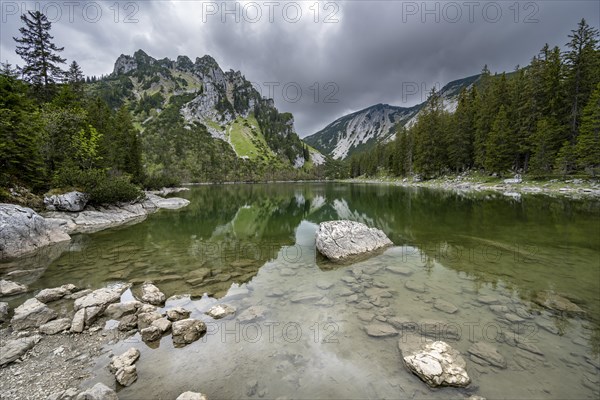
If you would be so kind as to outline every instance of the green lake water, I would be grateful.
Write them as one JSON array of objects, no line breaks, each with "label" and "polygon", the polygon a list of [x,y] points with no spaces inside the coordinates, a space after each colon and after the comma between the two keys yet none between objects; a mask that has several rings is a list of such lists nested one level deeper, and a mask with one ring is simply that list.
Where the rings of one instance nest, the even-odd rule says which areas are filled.
[{"label": "green lake water", "polygon": [[[460,398],[475,394],[490,398],[597,398],[599,394],[600,304],[600,205],[598,200],[577,200],[539,196],[511,197],[496,193],[461,193],[365,184],[281,184],[200,186],[177,195],[191,200],[190,206],[176,211],[160,211],[138,224],[73,238],[70,244],[0,268],[1,275],[20,268],[35,271],[16,279],[38,289],[72,283],[82,287],[96,288],[123,281],[135,284],[123,297],[132,298],[141,282],[151,279],[169,298],[164,309],[181,304],[209,326],[208,335],[183,349],[173,348],[170,336],[163,337],[158,348],[149,348],[136,335],[109,348],[116,354],[132,346],[141,349],[137,382],[119,391],[120,399],[172,399],[185,390],[199,391],[211,398]],[[430,338],[445,340],[463,354],[472,383],[467,389],[431,389],[404,368],[397,343],[416,333],[420,326],[435,322],[447,328],[428,334]],[[329,263],[315,253],[314,237],[319,221],[351,219],[383,230],[396,245],[367,259],[343,265]],[[265,317],[250,324],[238,324],[235,318],[215,322],[202,313],[218,301],[235,306],[238,315],[251,306],[264,307]],[[533,301],[540,292],[554,292],[578,305],[585,313],[573,315],[544,309]],[[482,341],[493,345],[506,360],[507,368],[496,368],[468,355],[471,344]],[[367,324],[406,320],[397,337],[373,338],[364,333]],[[108,355],[98,358],[93,381],[115,382],[106,369]],[[459,311],[449,314],[433,307],[439,299],[455,305]],[[12,300],[14,306],[25,297]]]}]

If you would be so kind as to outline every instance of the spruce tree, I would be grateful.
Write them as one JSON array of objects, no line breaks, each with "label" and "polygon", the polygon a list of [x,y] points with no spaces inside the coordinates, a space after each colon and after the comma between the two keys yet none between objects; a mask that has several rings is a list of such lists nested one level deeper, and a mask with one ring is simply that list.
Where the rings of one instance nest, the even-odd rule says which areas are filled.
[{"label": "spruce tree", "polygon": [[488,172],[493,172],[502,173],[508,170],[513,166],[514,156],[514,150],[510,125],[505,107],[501,106],[499,111],[492,125],[492,128],[486,140],[486,152],[485,167]]},{"label": "spruce tree", "polygon": [[12,37],[18,44],[16,52],[26,63],[20,70],[25,80],[31,83],[36,91],[41,94],[42,99],[47,100],[50,92],[51,85],[60,82],[64,76],[64,72],[59,65],[65,63],[65,59],[58,55],[64,48],[59,48],[52,42],[53,36],[50,35],[51,24],[45,15],[38,11],[33,12],[29,11],[22,15],[21,19],[25,26],[20,28],[21,38]]},{"label": "spruce tree", "polygon": [[556,155],[559,149],[557,145],[561,143],[560,138],[561,127],[558,121],[552,117],[545,117],[538,120],[536,130],[532,136],[533,140],[533,154],[531,160],[531,170],[536,173],[541,174],[546,174],[551,172]]},{"label": "spruce tree", "polygon": [[600,50],[598,47],[598,39],[599,33],[597,29],[590,27],[583,18],[575,31],[574,29],[569,36],[570,40],[567,44],[568,49],[564,56],[566,64],[568,68],[568,82],[567,82],[570,105],[569,125],[571,142],[574,143],[578,131],[581,115],[581,110],[588,100],[591,93],[596,85],[600,80]]},{"label": "spruce tree", "polygon": [[457,108],[454,114],[451,118],[447,133],[447,143],[448,161],[449,167],[453,169],[457,172],[469,168],[473,162],[473,143],[475,131],[475,116],[474,103],[476,95],[476,90],[473,86],[472,90],[463,89],[459,95]]},{"label": "spruce tree", "polygon": [[70,65],[68,70],[65,74],[65,79],[67,83],[71,86],[74,92],[81,95],[83,92],[83,84],[85,80],[83,73],[79,65],[75,60]]},{"label": "spruce tree", "polygon": [[26,95],[27,88],[25,84],[11,76],[0,74],[0,186],[9,186],[15,183],[30,185],[35,188],[43,184],[45,174],[43,162],[40,150],[40,140],[41,123],[33,105]]},{"label": "spruce tree", "polygon": [[578,166],[584,169],[588,169],[593,176],[596,176],[598,168],[600,167],[600,82],[592,94],[588,103],[582,113],[580,132],[577,138],[577,143],[575,148]]},{"label": "spruce tree", "polygon": [[487,137],[490,131],[496,112],[491,97],[491,92],[492,78],[487,65],[483,68],[479,82],[480,90],[480,94],[477,98],[476,109],[474,148],[474,156],[475,164],[481,167],[484,167],[486,156],[486,145]]}]

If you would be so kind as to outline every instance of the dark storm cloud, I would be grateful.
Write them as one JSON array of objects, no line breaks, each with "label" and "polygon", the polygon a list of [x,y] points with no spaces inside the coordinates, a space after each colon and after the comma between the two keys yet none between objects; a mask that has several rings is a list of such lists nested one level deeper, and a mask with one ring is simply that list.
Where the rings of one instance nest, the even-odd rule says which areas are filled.
[{"label": "dark storm cloud", "polygon": [[[421,102],[433,85],[443,85],[452,80],[478,73],[486,63],[492,71],[511,71],[517,64],[526,65],[545,43],[562,46],[566,43],[568,34],[583,16],[594,26],[599,26],[600,4],[595,1],[543,1],[521,2],[517,8],[514,1],[478,2],[343,1],[323,2],[245,2],[235,3],[188,1],[120,2],[117,12],[113,2],[39,2],[39,6],[50,11],[57,5],[62,14],[54,18],[53,33],[57,44],[65,47],[64,56],[81,64],[86,75],[110,74],[115,60],[121,53],[131,54],[140,47],[155,58],[173,58],[183,53],[193,59],[206,54],[212,55],[223,68],[240,70],[266,96],[272,93],[279,109],[294,113],[297,130],[302,137],[311,134],[342,115],[377,103],[410,106]],[[17,36],[20,24],[17,11],[24,11],[23,2],[2,1],[1,59],[17,64],[22,62],[14,53],[13,36]],[[35,9],[35,3],[28,2],[24,8]],[[411,92],[418,86],[419,93]]]}]

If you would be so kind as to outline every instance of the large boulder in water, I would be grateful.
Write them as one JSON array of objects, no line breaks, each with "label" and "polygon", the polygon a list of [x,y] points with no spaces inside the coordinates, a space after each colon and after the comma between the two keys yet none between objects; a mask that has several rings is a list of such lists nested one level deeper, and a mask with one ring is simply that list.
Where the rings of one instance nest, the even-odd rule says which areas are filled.
[{"label": "large boulder in water", "polygon": [[53,211],[60,211],[77,212],[82,211],[85,207],[89,199],[89,195],[81,192],[76,191],[72,191],[64,194],[48,196],[44,197],[44,203],[47,209]]},{"label": "large boulder in water", "polygon": [[59,225],[45,219],[29,208],[19,206],[10,204],[0,204],[0,260],[18,257],[36,250],[40,248],[51,244],[70,240],[70,237]]},{"label": "large boulder in water", "polygon": [[361,223],[352,221],[342,220],[340,221],[330,221],[319,224],[316,237],[316,248],[324,256],[333,261],[340,261],[344,259],[373,251],[382,248],[393,245],[390,239],[386,236],[384,232],[375,228],[371,228]]}]

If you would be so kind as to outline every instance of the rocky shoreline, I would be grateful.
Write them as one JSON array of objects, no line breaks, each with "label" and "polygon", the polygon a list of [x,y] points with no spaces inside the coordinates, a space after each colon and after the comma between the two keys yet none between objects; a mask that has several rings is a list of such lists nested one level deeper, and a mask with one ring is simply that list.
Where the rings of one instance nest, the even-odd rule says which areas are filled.
[{"label": "rocky shoreline", "polygon": [[[143,342],[150,346],[170,333],[175,347],[183,347],[200,339],[206,331],[206,323],[189,317],[191,312],[180,307],[174,307],[160,311],[166,300],[165,295],[155,286],[149,282],[129,295],[141,300],[123,301],[123,294],[130,289],[131,285],[120,284],[94,290],[78,288],[71,284],[42,290],[13,310],[9,323],[0,332],[0,392],[11,399],[94,400],[117,399],[115,388],[130,386],[137,380],[136,362],[140,356],[140,351],[133,347],[117,357],[103,347],[121,341],[139,333]],[[101,383],[83,390],[79,387],[85,380],[91,378],[91,367],[102,355],[111,359],[107,366],[116,381],[109,387]],[[206,313],[215,319],[222,318],[236,312],[232,307],[222,305]],[[206,400],[201,393],[185,392],[179,398],[191,400]],[[7,319],[10,311],[5,307],[6,311],[0,319]]]},{"label": "rocky shoreline", "polygon": [[[144,198],[136,202],[102,207],[84,206],[81,211],[48,211],[38,214],[32,209],[12,204],[0,204],[0,260],[12,259],[24,256],[50,245],[69,241],[72,234],[81,233],[90,233],[131,223],[141,222],[149,215],[161,209],[178,209],[188,205],[189,201],[182,198],[163,198],[152,192],[147,192]],[[65,203],[69,206],[61,209],[78,209],[76,205],[65,200],[55,198],[51,199],[51,208],[57,209],[57,205]],[[164,195],[187,189],[164,189],[158,193]]]},{"label": "rocky shoreline", "polygon": [[518,200],[522,194],[537,194],[575,198],[600,198],[600,181],[586,181],[579,179],[575,179],[560,181],[556,180],[541,182],[527,181],[517,177],[496,182],[484,182],[466,175],[446,177],[424,181],[419,179],[382,178],[364,179],[349,179],[342,182],[381,184],[386,184],[405,187],[418,187],[451,191],[461,193],[495,191]]}]

